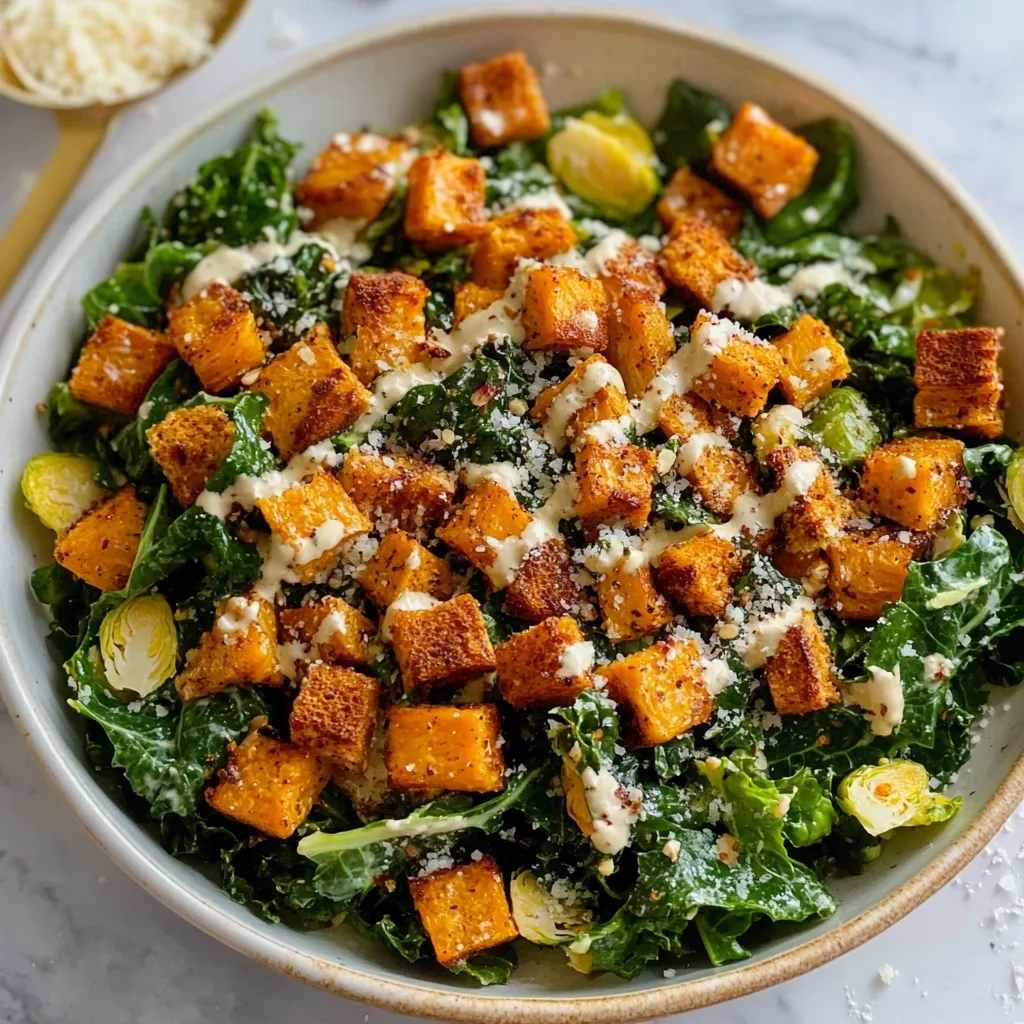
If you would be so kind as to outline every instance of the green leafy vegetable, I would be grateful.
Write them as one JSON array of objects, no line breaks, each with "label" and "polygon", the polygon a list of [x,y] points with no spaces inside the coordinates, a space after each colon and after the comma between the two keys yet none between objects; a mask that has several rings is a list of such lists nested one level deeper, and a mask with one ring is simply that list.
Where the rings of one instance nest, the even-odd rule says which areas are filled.
[{"label": "green leafy vegetable", "polygon": [[658,155],[664,165],[672,171],[685,163],[700,171],[709,159],[712,144],[728,126],[732,118],[731,109],[718,98],[677,78],[669,87],[664,111],[653,133]]}]

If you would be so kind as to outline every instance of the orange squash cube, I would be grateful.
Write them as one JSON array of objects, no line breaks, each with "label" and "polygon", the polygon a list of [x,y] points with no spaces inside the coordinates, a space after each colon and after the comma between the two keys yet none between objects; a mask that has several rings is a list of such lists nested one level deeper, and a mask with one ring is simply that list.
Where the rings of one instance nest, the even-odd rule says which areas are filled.
[{"label": "orange squash cube", "polygon": [[495,302],[503,297],[505,288],[489,288],[478,285],[471,281],[457,283],[454,288],[454,310],[453,325],[457,326],[474,313],[487,308]]},{"label": "orange squash cube", "polygon": [[162,420],[148,429],[146,435],[149,452],[168,480],[175,498],[182,507],[188,507],[194,503],[210,478],[231,451],[235,432],[234,424],[221,407],[213,404],[173,410]]},{"label": "orange squash cube", "polygon": [[600,524],[619,525],[641,528],[647,523],[651,508],[651,494],[657,457],[655,451],[631,445],[616,445],[588,439],[576,456],[576,469],[579,486],[579,496],[574,508],[575,513],[587,530],[595,530]]},{"label": "orange squash cube", "polygon": [[404,226],[407,237],[430,251],[449,250],[473,241],[481,234],[486,217],[484,209],[485,175],[482,165],[478,159],[460,157],[442,150],[437,150],[418,157],[409,170]]},{"label": "orange squash cube", "polygon": [[628,236],[616,245],[614,253],[600,265],[598,275],[604,284],[613,306],[616,304],[619,293],[626,287],[643,288],[659,297],[666,292],[666,283],[659,270],[655,254]]},{"label": "orange squash cube", "polygon": [[669,240],[658,255],[658,266],[665,280],[679,291],[685,299],[705,308],[713,308],[716,290],[724,281],[735,278],[751,281],[755,277],[753,264],[733,249],[725,235],[716,227],[704,220],[688,216],[679,216],[669,234]]},{"label": "orange squash cube", "polygon": [[455,581],[445,561],[432,553],[406,532],[394,530],[386,534],[359,578],[360,585],[377,607],[384,610],[404,591],[414,591],[428,594],[441,600],[449,599],[454,592]]},{"label": "orange squash cube", "polygon": [[484,232],[474,246],[470,261],[470,277],[477,285],[503,292],[514,272],[519,259],[544,260],[575,248],[576,236],[571,224],[559,210],[547,208],[527,208],[512,210],[488,222]]},{"label": "orange squash cube", "polygon": [[642,285],[632,282],[624,282],[614,289],[609,289],[610,303],[608,359],[622,375],[627,395],[631,398],[641,398],[665,361],[675,352],[675,338],[664,307],[657,293]]},{"label": "orange squash cube", "polygon": [[783,357],[784,363],[779,386],[787,402],[801,408],[828,392],[835,383],[847,378],[851,368],[844,348],[836,341],[827,325],[814,317],[805,314],[796,321],[786,333],[774,339],[772,343]]},{"label": "orange squash cube", "polygon": [[648,565],[642,565],[633,572],[621,563],[599,578],[595,585],[601,610],[604,629],[611,643],[618,643],[654,633],[673,620],[674,614],[670,604],[655,587],[651,570]]},{"label": "orange squash cube", "polygon": [[386,527],[394,526],[409,532],[438,523],[448,509],[455,492],[454,482],[445,470],[413,457],[388,454],[366,453],[354,448],[347,453],[341,475],[342,485],[363,514]]},{"label": "orange squash cube", "polygon": [[593,645],[586,642],[577,622],[567,615],[547,619],[527,630],[516,634],[495,650],[498,682],[503,699],[517,708],[536,706],[548,708],[571,704],[581,691],[591,686],[590,673],[593,662]]},{"label": "orange squash cube", "polygon": [[780,715],[803,714],[823,709],[841,699],[832,677],[832,660],[830,650],[812,611],[804,611],[801,622],[789,628],[780,640],[775,653],[768,658],[765,666],[764,679],[769,687],[776,710]]},{"label": "orange squash cube", "polygon": [[699,433],[717,433],[728,439],[734,439],[738,430],[733,416],[719,407],[711,405],[693,392],[688,392],[684,395],[670,395],[662,405],[659,411],[658,425],[667,438],[675,436],[684,442]]},{"label": "orange squash cube", "polygon": [[655,579],[659,590],[675,604],[685,609],[689,615],[720,618],[732,600],[734,584],[744,571],[745,558],[730,541],[709,531],[689,537],[662,552],[655,568]]},{"label": "orange squash cube", "polygon": [[560,538],[553,538],[527,552],[514,579],[505,591],[505,605],[512,614],[532,623],[538,623],[551,616],[558,616],[578,609],[583,599],[582,592],[573,575],[573,565],[564,541]]},{"label": "orange squash cube", "polygon": [[680,217],[689,217],[704,221],[716,227],[728,238],[737,232],[742,221],[742,205],[685,166],[678,169],[666,185],[657,205],[657,213],[665,230],[669,232]]},{"label": "orange squash cube", "polygon": [[498,483],[488,479],[468,493],[462,502],[454,508],[448,521],[436,530],[436,537],[455,550],[481,571],[486,572],[494,566],[498,556],[498,546],[508,538],[521,535],[533,520],[532,515],[521,507],[512,495]]},{"label": "orange squash cube", "polygon": [[298,648],[296,661],[302,663],[319,661],[346,666],[364,666],[372,663],[375,653],[372,640],[378,630],[373,622],[359,611],[338,597],[328,596],[318,601],[295,608],[282,608],[278,614],[282,639],[282,648],[293,651]]},{"label": "orange squash cube", "polygon": [[622,378],[603,356],[596,354],[577,363],[562,381],[544,390],[536,399],[531,411],[533,419],[543,424],[544,437],[556,448],[580,440],[589,427],[601,422],[631,418],[631,408],[625,394],[619,385]]},{"label": "orange squash cube", "polygon": [[825,550],[829,565],[828,583],[831,593],[831,607],[841,618],[872,621],[879,618],[886,604],[900,600],[910,563],[927,541],[927,535],[881,527],[868,532],[848,532],[833,540]]},{"label": "orange squash cube", "polygon": [[490,59],[465,65],[460,69],[459,80],[460,96],[469,118],[474,145],[482,148],[495,148],[516,141],[533,140],[550,129],[548,109],[535,71],[522,51],[513,50]]},{"label": "orange squash cube", "polygon": [[609,333],[609,314],[608,301],[602,283],[572,267],[542,265],[531,270],[528,276],[523,301],[522,323],[525,331],[524,349],[532,351],[553,351],[571,353],[583,347],[599,352],[607,348]]},{"label": "orange squash cube", "polygon": [[696,460],[684,474],[694,490],[706,507],[717,515],[729,516],[737,499],[747,491],[759,491],[758,484],[751,460],[746,454],[727,445],[712,444],[703,448]]}]

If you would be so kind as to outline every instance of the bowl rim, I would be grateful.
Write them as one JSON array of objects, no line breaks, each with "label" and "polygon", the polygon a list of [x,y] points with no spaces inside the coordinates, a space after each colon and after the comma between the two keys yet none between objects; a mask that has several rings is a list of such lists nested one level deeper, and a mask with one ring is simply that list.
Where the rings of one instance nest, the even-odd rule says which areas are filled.
[{"label": "bowl rim", "polygon": [[[491,1024],[621,1024],[703,1007],[759,991],[806,972],[858,946],[910,912],[961,870],[992,838],[1024,797],[1024,753],[1018,758],[989,800],[955,841],[895,891],[836,929],[762,961],[647,990],[605,995],[530,996],[501,999],[458,990],[381,978],[359,969],[299,951],[253,920],[234,921],[196,890],[173,882],[141,845],[120,828],[120,814],[111,814],[103,788],[75,776],[70,753],[45,729],[28,689],[15,678],[10,632],[0,616],[0,695],[50,780],[94,839],[129,876],[180,917],[237,951],[284,974],[376,1007],[417,1016]],[[32,287],[25,292],[0,343],[0,404],[12,387],[20,343],[65,266],[78,255],[87,236],[129,189],[168,154],[234,110],[312,68],[430,31],[493,21],[557,20],[640,27],[709,43],[771,67],[834,100],[872,126],[932,180],[982,246],[1006,269],[1024,306],[1024,273],[988,216],[945,169],[884,117],[816,72],[740,37],[667,15],[615,6],[528,2],[470,4],[369,29],[314,48],[251,77],[139,155],[88,204],[65,233],[63,244],[45,259]]]}]

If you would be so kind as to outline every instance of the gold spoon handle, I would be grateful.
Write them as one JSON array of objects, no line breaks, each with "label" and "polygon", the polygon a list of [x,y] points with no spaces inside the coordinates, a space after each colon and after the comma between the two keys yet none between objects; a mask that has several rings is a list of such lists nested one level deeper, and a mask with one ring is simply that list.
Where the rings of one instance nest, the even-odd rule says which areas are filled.
[{"label": "gold spoon handle", "polygon": [[59,131],[57,145],[47,165],[40,175],[31,192],[0,239],[0,298],[4,294],[33,251],[36,245],[80,177],[82,172],[105,137],[118,109],[110,107],[93,107],[80,110],[55,110]]}]

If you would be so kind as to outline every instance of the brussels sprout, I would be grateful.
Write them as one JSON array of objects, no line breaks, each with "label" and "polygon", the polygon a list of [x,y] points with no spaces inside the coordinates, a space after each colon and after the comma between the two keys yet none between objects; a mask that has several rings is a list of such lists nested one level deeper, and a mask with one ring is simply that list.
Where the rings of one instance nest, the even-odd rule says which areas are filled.
[{"label": "brussels sprout", "polygon": [[950,799],[929,789],[929,774],[921,764],[905,759],[882,759],[877,766],[866,765],[854,770],[840,784],[837,795],[839,806],[858,821],[871,836],[878,836],[900,827],[919,826],[944,821],[954,816],[961,805],[961,797]]},{"label": "brussels sprout", "polygon": [[107,493],[95,483],[94,475],[99,467],[94,459],[81,455],[61,453],[44,453],[29,459],[22,477],[21,488],[28,507],[47,527],[62,534]]},{"label": "brussels sprout", "polygon": [[1024,448],[1018,448],[1011,457],[1006,470],[1005,481],[1006,500],[1009,518],[1018,529],[1024,530]]},{"label": "brussels sprout", "polygon": [[763,463],[770,452],[780,446],[796,445],[803,434],[803,429],[808,422],[797,406],[783,404],[776,406],[759,415],[753,422],[752,438],[758,460]]},{"label": "brussels sprout", "polygon": [[934,532],[931,545],[930,556],[932,560],[938,560],[958,549],[966,540],[964,525],[964,516],[958,512],[951,515],[947,523]]},{"label": "brussels sprout", "polygon": [[872,411],[867,401],[861,393],[851,387],[837,387],[825,395],[813,410],[807,429],[807,434],[822,446],[834,450],[845,467],[865,458],[882,440],[882,434],[873,417]]},{"label": "brussels sprout", "polygon": [[513,875],[510,884],[510,898],[512,914],[521,936],[529,941],[539,945],[557,945],[571,940],[591,923],[593,913],[585,907],[567,905],[539,883],[530,871],[520,871]]},{"label": "brussels sprout", "polygon": [[588,112],[578,119],[568,119],[564,128],[552,136],[547,145],[548,164],[553,172],[571,192],[596,205],[603,213],[614,219],[624,219],[637,215],[647,208],[659,191],[660,182],[653,166],[653,144],[644,129],[628,115],[620,114],[611,117],[594,112]]},{"label": "brussels sprout", "polygon": [[99,644],[105,675],[112,690],[129,692],[141,697],[152,693],[175,673],[177,661],[177,634],[171,608],[162,596],[151,594],[137,597],[120,605],[105,616],[99,629]]}]

